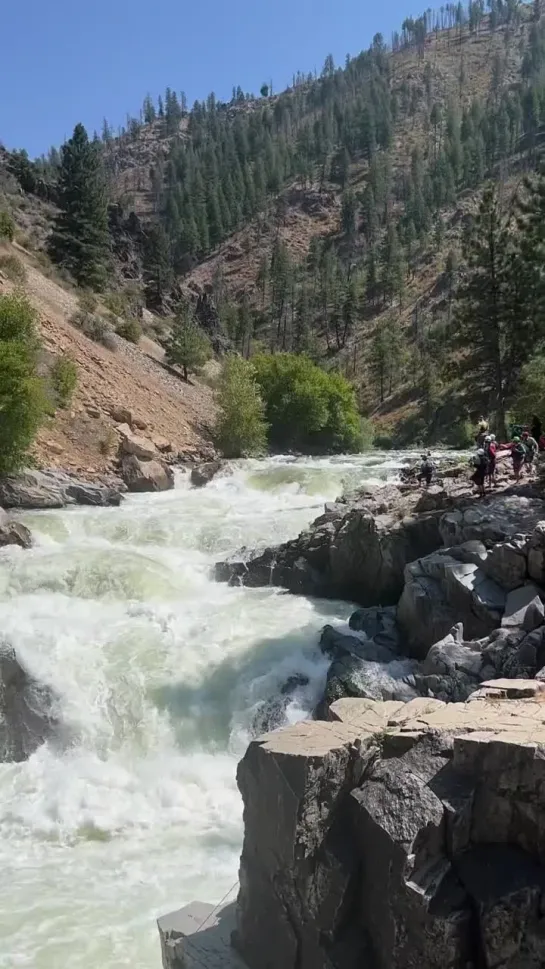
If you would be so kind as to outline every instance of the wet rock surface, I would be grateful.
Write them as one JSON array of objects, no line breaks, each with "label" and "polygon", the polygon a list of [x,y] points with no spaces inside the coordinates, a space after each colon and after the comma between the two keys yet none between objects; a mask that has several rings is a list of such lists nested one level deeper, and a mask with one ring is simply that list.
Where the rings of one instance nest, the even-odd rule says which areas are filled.
[{"label": "wet rock surface", "polygon": [[58,724],[54,713],[56,701],[53,691],[48,687],[38,682],[24,667],[13,648],[7,644],[0,642],[0,762],[21,761],[28,759],[45,741],[51,737]]},{"label": "wet rock surface", "polygon": [[0,506],[6,509],[50,509],[61,508],[71,504],[99,506],[115,506],[121,503],[123,487],[119,485],[114,487],[104,483],[87,481],[70,475],[61,471],[48,471],[26,470],[18,474],[0,478]]}]

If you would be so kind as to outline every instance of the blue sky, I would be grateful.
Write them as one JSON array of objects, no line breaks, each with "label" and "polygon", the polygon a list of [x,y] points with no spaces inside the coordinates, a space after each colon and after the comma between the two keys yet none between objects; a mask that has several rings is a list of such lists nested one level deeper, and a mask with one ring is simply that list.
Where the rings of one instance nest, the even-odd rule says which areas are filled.
[{"label": "blue sky", "polygon": [[213,91],[219,99],[229,98],[233,84],[257,92],[263,81],[272,78],[276,91],[287,86],[294,72],[320,69],[329,51],[341,64],[347,51],[353,54],[366,47],[378,30],[389,40],[391,30],[397,28],[406,15],[419,13],[426,5],[403,0],[383,0],[382,4],[361,0],[153,0],[6,0],[2,14],[0,139],[8,148],[25,147],[33,157],[69,137],[76,122],[82,121],[90,131],[101,128],[105,116],[114,128],[124,123],[127,112],[136,115],[148,90],[154,98],[168,86],[186,91],[190,104]]}]

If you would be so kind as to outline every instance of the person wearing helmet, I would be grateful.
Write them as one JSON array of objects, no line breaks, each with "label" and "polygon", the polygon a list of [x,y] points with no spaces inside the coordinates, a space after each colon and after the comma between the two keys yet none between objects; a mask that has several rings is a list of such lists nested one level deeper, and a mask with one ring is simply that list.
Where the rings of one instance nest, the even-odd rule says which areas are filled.
[{"label": "person wearing helmet", "polygon": [[490,434],[485,437],[484,448],[485,453],[488,460],[487,475],[489,488],[490,486],[491,489],[495,482],[496,460],[497,446],[495,440],[495,435]]},{"label": "person wearing helmet", "polygon": [[538,444],[534,437],[525,429],[522,436],[522,442],[525,448],[524,464],[528,469],[528,473],[531,473],[534,460],[539,448]]},{"label": "person wearing helmet", "polygon": [[520,481],[521,473],[526,454],[526,450],[525,446],[518,435],[514,435],[511,445],[511,454],[514,476],[516,482]]},{"label": "person wearing helmet", "polygon": [[485,497],[485,481],[488,470],[488,461],[484,447],[480,447],[472,459],[474,470],[471,479],[477,487],[479,497]]},{"label": "person wearing helmet", "polygon": [[417,479],[420,483],[423,481],[426,488],[427,489],[431,483],[435,467],[431,458],[430,452],[421,454],[421,462],[420,473],[418,474]]}]

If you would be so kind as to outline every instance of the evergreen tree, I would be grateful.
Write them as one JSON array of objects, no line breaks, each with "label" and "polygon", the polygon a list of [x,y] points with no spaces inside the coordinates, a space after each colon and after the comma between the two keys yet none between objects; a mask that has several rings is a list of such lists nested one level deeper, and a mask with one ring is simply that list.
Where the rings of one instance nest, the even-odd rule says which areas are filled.
[{"label": "evergreen tree", "polygon": [[164,299],[169,296],[172,288],[173,278],[170,244],[165,231],[161,225],[157,224],[150,227],[146,234],[144,245],[144,279],[146,298],[149,306],[158,309],[162,308]]},{"label": "evergreen tree", "polygon": [[49,241],[49,250],[53,259],[68,270],[80,285],[90,289],[102,289],[106,282],[109,259],[109,243],[106,186],[101,153],[97,145],[89,142],[87,133],[83,125],[77,124],[73,136],[62,147],[57,194],[60,211],[55,221],[53,231]]},{"label": "evergreen tree", "polygon": [[184,303],[180,307],[173,322],[172,329],[168,339],[165,343],[166,360],[169,364],[181,367],[186,382],[190,373],[198,374],[211,355],[211,347],[208,338],[198,325],[188,305]]},{"label": "evergreen tree", "polygon": [[503,216],[495,187],[489,186],[484,191],[477,218],[466,248],[468,272],[462,279],[457,291],[456,321],[458,338],[464,347],[472,349],[464,358],[463,365],[466,373],[471,375],[474,389],[480,393],[483,407],[492,406],[496,416],[496,425],[501,436],[506,436],[506,414],[507,398],[528,351],[526,336],[513,299],[513,287],[516,283],[510,248],[509,220]]}]

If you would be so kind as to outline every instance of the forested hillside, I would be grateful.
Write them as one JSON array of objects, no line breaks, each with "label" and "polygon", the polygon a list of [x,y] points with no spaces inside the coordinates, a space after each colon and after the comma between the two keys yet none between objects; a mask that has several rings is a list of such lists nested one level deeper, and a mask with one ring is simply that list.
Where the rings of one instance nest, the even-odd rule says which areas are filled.
[{"label": "forested hillside", "polygon": [[[527,6],[512,0],[471,1],[468,7],[454,3],[406,20],[391,39],[376,35],[370,47],[338,68],[329,55],[319,76],[296,74],[290,88],[277,96],[266,83],[257,97],[235,88],[230,103],[219,102],[213,94],[189,110],[185,96],[170,87],[156,103],[147,95],[140,116],[115,133],[107,122],[91,142],[81,125],[67,146],[34,163],[22,152],[6,155],[3,163],[22,188],[50,211],[62,208],[46,247],[54,260],[82,285],[111,290],[169,316],[183,300],[186,314],[213,333],[215,350],[233,347],[247,357],[260,350],[305,352],[328,369],[337,368],[357,385],[362,412],[374,418],[383,436],[401,440],[461,438],[465,421],[477,407],[493,407],[489,384],[463,379],[467,350],[456,337],[456,305],[468,272],[468,243],[485,181],[496,183],[500,208],[506,212],[525,175],[538,166],[545,116],[545,25],[538,0]],[[81,221],[93,226],[84,245],[73,248]],[[46,233],[26,232],[25,243],[41,248]]]}]

